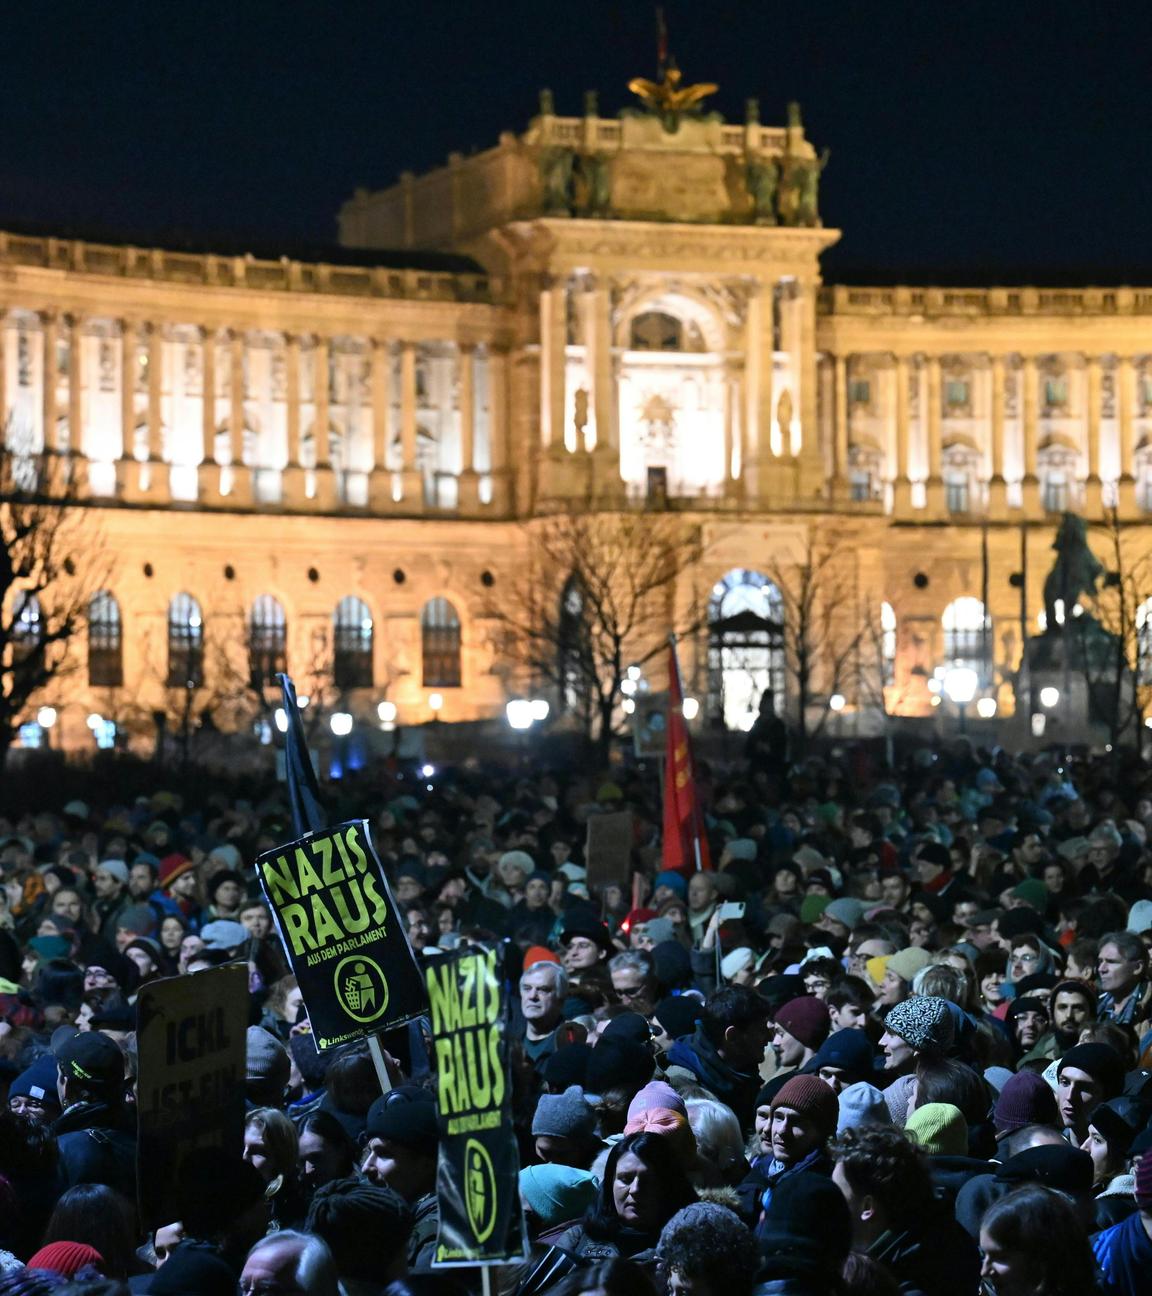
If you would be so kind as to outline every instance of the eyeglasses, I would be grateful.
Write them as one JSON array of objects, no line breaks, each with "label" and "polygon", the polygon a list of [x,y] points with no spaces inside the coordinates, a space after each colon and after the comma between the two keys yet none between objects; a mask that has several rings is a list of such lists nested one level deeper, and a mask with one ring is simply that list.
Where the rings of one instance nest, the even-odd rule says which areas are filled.
[{"label": "eyeglasses", "polygon": [[1039,961],[1039,954],[1035,952],[1027,951],[1013,954],[1013,960],[1020,963],[1031,964]]}]

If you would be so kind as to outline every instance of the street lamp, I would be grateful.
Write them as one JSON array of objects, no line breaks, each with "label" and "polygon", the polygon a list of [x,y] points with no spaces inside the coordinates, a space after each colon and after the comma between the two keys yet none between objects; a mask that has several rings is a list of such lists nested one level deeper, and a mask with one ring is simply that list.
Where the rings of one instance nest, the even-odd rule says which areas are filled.
[{"label": "street lamp", "polygon": [[988,720],[994,718],[997,712],[997,703],[995,697],[985,696],[977,700],[976,707],[978,715],[981,719]]},{"label": "street lamp", "polygon": [[51,731],[57,720],[57,710],[53,707],[45,705],[38,708],[36,719],[45,736],[46,746],[51,748]]},{"label": "street lamp", "polygon": [[286,711],[281,707],[277,707],[274,713],[274,722],[277,730],[281,733],[286,733],[288,729],[288,720]]},{"label": "street lamp", "polygon": [[831,711],[838,713],[842,711],[846,704],[846,698],[841,693],[835,693],[829,697],[828,704]]},{"label": "street lamp", "polygon": [[1042,706],[1049,710],[1055,708],[1059,701],[1060,697],[1060,690],[1053,686],[1046,686],[1039,691],[1039,699]]},{"label": "street lamp", "polygon": [[382,700],[377,706],[377,714],[383,730],[387,732],[394,730],[398,711],[397,704],[389,700]]},{"label": "street lamp", "polygon": [[959,710],[959,728],[961,733],[966,732],[966,708],[974,697],[979,685],[979,677],[974,669],[967,667],[953,667],[947,670],[943,678],[943,691]]},{"label": "street lamp", "polygon": [[532,702],[525,699],[513,699],[506,704],[506,716],[507,722],[512,729],[519,732],[526,732],[533,724]]},{"label": "street lamp", "polygon": [[345,737],[351,733],[353,726],[353,718],[350,713],[342,712],[334,712],[330,718],[330,728],[335,737]]},{"label": "street lamp", "polygon": [[444,704],[444,699],[442,694],[438,692],[433,692],[428,697],[428,705],[433,713],[433,718],[438,720],[438,715]]},{"label": "street lamp", "polygon": [[542,722],[546,720],[550,712],[550,705],[546,699],[540,698],[531,700],[530,704],[532,720],[535,722]]},{"label": "street lamp", "polygon": [[700,705],[699,700],[693,697],[684,697],[682,704],[682,713],[685,720],[690,721],[694,720],[698,716],[700,709]]}]

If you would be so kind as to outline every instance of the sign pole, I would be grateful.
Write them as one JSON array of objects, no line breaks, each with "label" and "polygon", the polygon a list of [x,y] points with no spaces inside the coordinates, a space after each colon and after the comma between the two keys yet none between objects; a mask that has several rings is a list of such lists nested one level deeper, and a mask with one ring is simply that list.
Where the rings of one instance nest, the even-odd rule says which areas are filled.
[{"label": "sign pole", "polygon": [[378,1034],[371,1034],[367,1036],[369,1050],[383,1094],[388,1094],[392,1088]]}]

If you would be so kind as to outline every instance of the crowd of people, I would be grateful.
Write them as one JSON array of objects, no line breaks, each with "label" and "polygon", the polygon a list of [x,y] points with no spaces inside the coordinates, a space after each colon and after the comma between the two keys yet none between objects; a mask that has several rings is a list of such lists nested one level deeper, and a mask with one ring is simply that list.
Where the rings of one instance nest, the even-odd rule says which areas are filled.
[{"label": "crowd of people", "polygon": [[[422,964],[462,945],[500,946],[506,972],[511,1093],[527,1251],[488,1277],[507,1296],[892,1296],[1144,1296],[1152,1290],[1152,770],[1134,757],[1019,755],[957,743],[917,749],[892,770],[853,747],[790,763],[754,740],[739,768],[696,770],[708,870],[663,868],[658,787],[649,772],[619,764],[606,773],[505,770],[473,760],[434,774],[397,768],[374,772],[344,794],[369,821],[413,950]],[[0,1292],[445,1296],[480,1289],[478,1271],[434,1269],[440,1127],[426,1020],[384,1037],[391,1086],[384,1094],[365,1040],[320,1053],[253,867],[258,854],[293,837],[281,788],[248,798],[217,792],[196,803],[169,789],[124,805],[94,789],[90,801],[8,807],[0,829]],[[243,961],[250,987],[243,1143],[204,1151],[183,1162],[173,1218],[145,1234],[140,1223],[135,1103],[137,994],[149,981]],[[633,843],[626,871],[583,856],[590,818],[630,809]]]}]

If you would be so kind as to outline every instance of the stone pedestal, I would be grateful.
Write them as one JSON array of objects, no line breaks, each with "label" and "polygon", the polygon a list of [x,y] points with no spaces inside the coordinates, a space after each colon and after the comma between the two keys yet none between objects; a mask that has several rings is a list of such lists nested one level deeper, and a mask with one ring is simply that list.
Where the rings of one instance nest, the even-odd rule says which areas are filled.
[{"label": "stone pedestal", "polygon": [[479,496],[479,489],[480,475],[472,469],[467,469],[460,473],[457,480],[457,488],[458,492],[457,507],[460,512],[470,514],[478,513],[481,508]]},{"label": "stone pedestal", "polygon": [[893,513],[898,518],[906,518],[912,515],[913,509],[911,489],[912,483],[907,477],[897,477],[893,483]]},{"label": "stone pedestal", "polygon": [[1088,477],[1085,482],[1084,505],[1084,517],[1090,521],[1096,521],[1100,519],[1103,513],[1102,490],[1102,482],[1098,475]]},{"label": "stone pedestal", "polygon": [[942,520],[946,518],[947,514],[944,483],[940,477],[929,477],[925,484],[926,514],[929,520]]},{"label": "stone pedestal", "polygon": [[1026,475],[1021,481],[1021,491],[1022,511],[1027,519],[1038,519],[1042,517],[1039,487],[1039,480],[1033,475]]},{"label": "stone pedestal", "polygon": [[330,465],[315,468],[315,482],[316,488],[314,505],[319,511],[326,512],[334,511],[338,506],[335,477]]},{"label": "stone pedestal", "polygon": [[1008,517],[1008,510],[1005,479],[1001,476],[994,476],[989,480],[988,493],[987,515],[991,521],[1006,521]]},{"label": "stone pedestal", "polygon": [[240,464],[234,464],[231,469],[231,485],[227,500],[232,506],[242,508],[251,506],[253,501],[252,480],[251,470],[247,466]]},{"label": "stone pedestal", "polygon": [[401,471],[401,500],[398,506],[408,513],[423,511],[425,505],[424,494],[424,482],[423,475],[420,471],[413,469]]},{"label": "stone pedestal", "polygon": [[1128,520],[1134,519],[1138,512],[1136,494],[1136,483],[1134,478],[1130,475],[1121,475],[1117,482],[1117,509],[1121,519]]},{"label": "stone pedestal", "polygon": [[285,508],[296,509],[306,508],[308,504],[306,493],[306,477],[305,470],[297,464],[290,464],[283,469],[281,479],[282,497]]},{"label": "stone pedestal", "polygon": [[198,497],[201,503],[212,504],[219,504],[221,500],[220,489],[220,466],[213,461],[200,463],[197,470],[198,488]]}]

